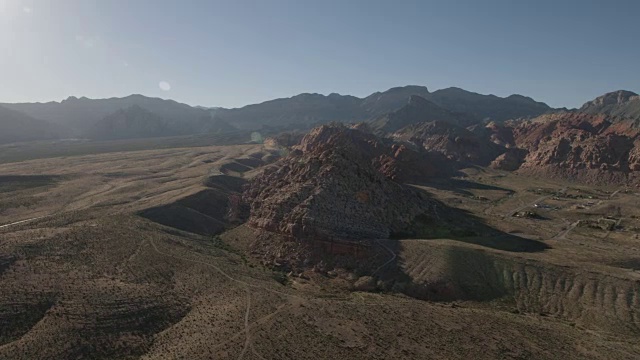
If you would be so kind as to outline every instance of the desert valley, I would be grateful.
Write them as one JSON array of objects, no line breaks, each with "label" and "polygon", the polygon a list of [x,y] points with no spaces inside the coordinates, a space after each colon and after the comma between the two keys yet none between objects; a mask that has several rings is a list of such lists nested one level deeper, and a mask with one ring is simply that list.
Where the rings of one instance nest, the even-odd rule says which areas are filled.
[{"label": "desert valley", "polygon": [[405,86],[359,98],[353,96],[306,94],[233,109],[197,107],[139,95],[108,99],[70,98],[59,103],[0,104],[0,359],[70,358],[97,359],[452,359],[638,359],[640,353],[640,95],[626,91],[609,92],[577,109],[555,109],[522,95],[499,97],[450,88],[432,92],[421,86]]}]

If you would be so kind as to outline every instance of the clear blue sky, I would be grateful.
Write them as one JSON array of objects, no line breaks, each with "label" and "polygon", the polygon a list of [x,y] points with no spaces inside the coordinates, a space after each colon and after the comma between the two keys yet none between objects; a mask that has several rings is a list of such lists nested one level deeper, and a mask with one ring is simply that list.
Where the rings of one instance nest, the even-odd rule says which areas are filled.
[{"label": "clear blue sky", "polygon": [[0,102],[58,101],[71,95],[100,98],[138,93],[172,99],[194,105],[234,107],[304,92],[337,93],[364,96],[376,91],[407,84],[427,85],[431,90],[454,86],[477,92],[504,96],[518,92],[554,106],[574,107],[605,92],[622,89],[640,92],[640,1],[545,1],[463,1],[449,0],[387,1],[235,0],[231,1],[93,0],[0,0]]}]

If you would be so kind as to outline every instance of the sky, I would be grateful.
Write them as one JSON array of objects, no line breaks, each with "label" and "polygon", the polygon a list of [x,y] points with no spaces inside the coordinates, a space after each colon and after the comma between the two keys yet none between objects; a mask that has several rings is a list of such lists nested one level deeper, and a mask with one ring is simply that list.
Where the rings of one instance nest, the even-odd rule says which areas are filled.
[{"label": "sky", "polygon": [[169,1],[153,0],[0,0],[0,102],[59,101],[70,96],[100,98],[137,94],[172,99],[193,105],[234,107],[307,92],[327,94],[335,92],[363,97],[392,87],[412,84],[427,86],[431,91],[454,86],[479,93],[506,96],[514,93],[526,95],[555,107],[575,107],[606,92],[622,89],[640,92],[640,34],[638,22],[640,0],[581,1],[559,0],[552,1],[372,0],[291,0]]}]

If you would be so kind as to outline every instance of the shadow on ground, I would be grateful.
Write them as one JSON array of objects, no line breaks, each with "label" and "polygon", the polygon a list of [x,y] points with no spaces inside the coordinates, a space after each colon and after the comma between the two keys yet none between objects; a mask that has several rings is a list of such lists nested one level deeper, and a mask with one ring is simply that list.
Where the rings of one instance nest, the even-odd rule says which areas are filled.
[{"label": "shadow on ground", "polygon": [[463,196],[474,196],[469,190],[483,190],[502,191],[510,194],[514,193],[513,190],[501,187],[479,183],[463,179],[448,178],[446,179],[433,179],[427,182],[415,183],[415,185],[422,186],[431,187],[436,189],[450,191]]},{"label": "shadow on ground", "polygon": [[160,224],[181,230],[201,235],[210,236],[217,235],[244,220],[243,210],[240,201],[240,193],[245,182],[243,179],[224,175],[218,175],[205,178],[204,184],[207,188],[172,203],[139,211],[138,215]]},{"label": "shadow on ground", "polygon": [[33,188],[53,185],[61,180],[61,176],[49,175],[0,175],[0,192],[8,192]]}]

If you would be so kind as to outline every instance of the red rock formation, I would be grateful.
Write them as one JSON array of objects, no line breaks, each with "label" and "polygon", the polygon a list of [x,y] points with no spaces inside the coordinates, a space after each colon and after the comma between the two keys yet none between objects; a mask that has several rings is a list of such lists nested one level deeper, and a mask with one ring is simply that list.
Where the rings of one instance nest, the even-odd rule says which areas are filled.
[{"label": "red rock formation", "polygon": [[507,124],[500,124],[495,122],[491,122],[484,127],[486,132],[488,132],[489,140],[495,144],[508,148],[514,147],[515,143],[512,130],[512,127]]},{"label": "red rock formation", "polygon": [[612,123],[606,115],[572,112],[541,116],[533,121],[523,122],[513,129],[516,146],[529,152],[520,168],[521,172],[546,176],[551,175],[570,177],[577,180],[595,183],[600,182],[634,182],[638,175],[633,173],[638,171],[638,142],[640,131],[623,122]]},{"label": "red rock formation", "polygon": [[392,147],[386,145],[374,135],[340,125],[328,125],[313,129],[288,156],[280,160],[279,168],[268,171],[255,178],[244,195],[251,205],[250,225],[262,229],[299,238],[344,239],[372,239],[387,238],[394,233],[407,232],[418,215],[433,214],[436,203],[420,193],[392,180],[404,174],[401,164],[416,155],[409,150],[400,146]]},{"label": "red rock formation", "polygon": [[504,153],[493,160],[489,167],[496,169],[510,171],[514,171],[520,168],[520,167],[524,161],[527,154],[526,150],[514,148],[510,148]]},{"label": "red rock formation", "polygon": [[433,121],[414,124],[407,126],[396,132],[392,135],[394,139],[413,143],[421,147],[426,151],[430,153],[438,153],[453,161],[485,165],[487,165],[500,154],[505,151],[502,147],[490,141],[481,135],[475,133],[457,125],[441,121]]}]

